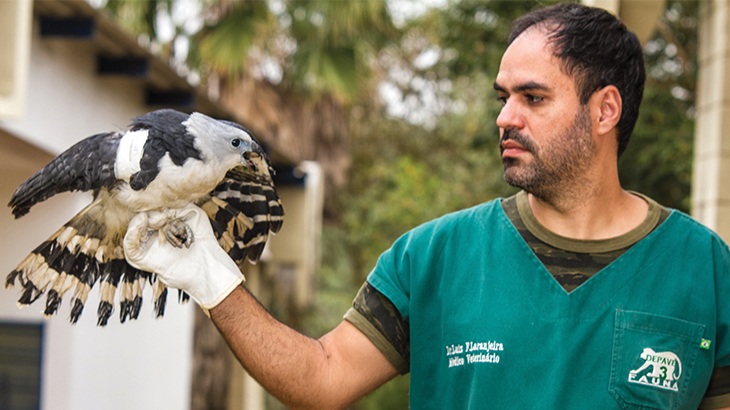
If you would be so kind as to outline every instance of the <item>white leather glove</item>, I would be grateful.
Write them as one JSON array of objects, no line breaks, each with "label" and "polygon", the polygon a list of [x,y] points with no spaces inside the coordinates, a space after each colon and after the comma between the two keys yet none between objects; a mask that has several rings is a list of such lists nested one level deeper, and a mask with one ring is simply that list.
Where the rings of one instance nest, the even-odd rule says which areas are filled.
[{"label": "white leather glove", "polygon": [[[216,306],[245,280],[236,264],[219,245],[215,237],[206,213],[196,205],[190,204],[184,208],[138,213],[130,222],[123,244],[126,259],[128,263],[136,268],[155,273],[165,286],[184,290],[192,296],[203,309],[208,310]],[[194,234],[194,239],[189,248],[177,248],[170,244],[161,229],[170,221],[175,219],[181,219],[190,227]]]}]

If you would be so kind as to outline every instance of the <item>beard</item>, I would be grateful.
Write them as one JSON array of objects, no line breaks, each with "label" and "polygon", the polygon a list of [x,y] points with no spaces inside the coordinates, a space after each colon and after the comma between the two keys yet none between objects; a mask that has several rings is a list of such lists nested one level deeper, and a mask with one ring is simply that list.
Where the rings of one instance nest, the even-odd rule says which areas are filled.
[{"label": "beard", "polygon": [[511,140],[519,144],[532,155],[531,161],[527,161],[517,158],[508,157],[503,159],[505,181],[511,185],[522,189],[538,198],[550,203],[555,203],[556,199],[580,191],[581,185],[586,179],[585,173],[593,158],[595,151],[595,145],[592,139],[590,118],[588,108],[584,107],[575,116],[570,126],[563,130],[555,133],[539,146],[534,141],[531,137],[520,133],[514,129],[505,129],[502,136],[501,141]]}]

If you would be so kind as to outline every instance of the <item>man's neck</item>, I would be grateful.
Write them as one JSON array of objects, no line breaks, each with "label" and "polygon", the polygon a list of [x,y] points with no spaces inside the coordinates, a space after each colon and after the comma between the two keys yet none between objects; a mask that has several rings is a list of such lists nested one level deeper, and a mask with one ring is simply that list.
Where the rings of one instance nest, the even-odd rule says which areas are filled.
[{"label": "man's neck", "polygon": [[626,233],[637,227],[646,218],[648,211],[648,204],[643,199],[624,190],[617,183],[601,187],[585,187],[580,193],[576,193],[570,198],[563,197],[558,201],[547,202],[528,193],[528,201],[535,218],[547,229],[559,235],[570,238],[585,240],[592,240],[612,238]]}]

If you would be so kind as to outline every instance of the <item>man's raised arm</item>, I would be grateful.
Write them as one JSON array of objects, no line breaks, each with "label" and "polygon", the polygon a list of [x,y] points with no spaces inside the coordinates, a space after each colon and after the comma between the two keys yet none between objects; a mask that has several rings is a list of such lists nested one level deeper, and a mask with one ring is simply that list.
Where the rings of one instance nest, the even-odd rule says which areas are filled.
[{"label": "man's raised arm", "polygon": [[[207,311],[243,366],[264,388],[290,408],[299,409],[331,409],[344,408],[397,375],[397,371],[367,337],[345,320],[333,330],[317,340],[301,334],[273,318],[240,284],[244,280],[237,266],[219,246],[211,228],[207,215],[198,207],[190,205],[184,209],[159,212],[139,213],[131,222],[124,240],[125,255],[129,263],[139,269],[154,272],[165,285],[186,291]],[[181,219],[193,230],[194,240],[189,248],[176,248],[167,241],[160,229],[170,220]]]},{"label": "man's raised arm", "polygon": [[347,321],[341,322],[335,329],[316,340],[301,334],[276,320],[242,287],[238,287],[222,302],[210,311],[211,317],[237,357],[244,367],[264,388],[290,408],[333,409],[344,408],[397,375],[397,371],[367,337]]}]

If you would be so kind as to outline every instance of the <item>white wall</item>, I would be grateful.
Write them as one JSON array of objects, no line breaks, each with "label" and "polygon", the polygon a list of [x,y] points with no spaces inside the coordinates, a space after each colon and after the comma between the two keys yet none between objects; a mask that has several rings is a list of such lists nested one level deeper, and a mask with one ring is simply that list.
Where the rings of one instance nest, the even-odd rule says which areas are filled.
[{"label": "white wall", "polygon": [[[93,289],[79,323],[72,326],[68,322],[70,296],[66,296],[59,314],[47,320],[42,317],[44,298],[20,311],[15,304],[20,291],[0,289],[0,321],[45,323],[42,365],[42,410],[125,409],[189,409],[192,357],[193,304],[177,305],[175,292],[170,293],[165,317],[159,320],[152,318],[152,297],[147,291],[139,320],[120,325],[116,311],[106,328],[95,327],[98,293]],[[56,154],[83,138],[99,132],[125,128],[131,118],[145,112],[143,86],[140,81],[115,78],[101,78],[96,75],[95,47],[90,41],[42,40],[33,34],[26,113],[16,120],[0,120],[0,130],[38,146],[23,148],[17,164],[12,163],[19,153],[10,152],[10,138],[0,149],[7,156],[0,155],[0,202],[7,204],[14,189],[40,166],[33,159],[41,158],[46,162],[49,153]],[[24,256],[50,235],[76,212],[90,201],[90,194],[60,194],[33,208],[29,214],[14,221],[8,208],[0,210],[0,278],[11,271]]]},{"label": "white wall", "polygon": [[32,22],[32,11],[33,5],[32,0],[6,0],[0,2],[0,49],[0,53],[3,57],[0,61],[0,116],[16,116],[21,114],[25,103],[29,54],[29,45]]},{"label": "white wall", "polygon": [[26,109],[24,116],[16,120],[0,120],[0,126],[47,151],[54,153],[60,153],[76,141],[100,132],[126,128],[130,119],[150,110],[144,106],[144,90],[142,81],[115,77],[103,77],[96,75],[96,47],[90,41],[59,39],[40,39],[36,27],[33,34],[31,49],[31,62]]}]

